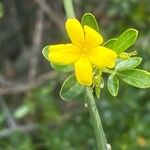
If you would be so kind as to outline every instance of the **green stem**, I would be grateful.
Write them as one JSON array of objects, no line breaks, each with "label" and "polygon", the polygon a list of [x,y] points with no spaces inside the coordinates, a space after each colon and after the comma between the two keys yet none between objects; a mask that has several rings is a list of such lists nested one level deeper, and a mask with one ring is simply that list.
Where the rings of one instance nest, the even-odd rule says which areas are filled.
[{"label": "green stem", "polygon": [[104,71],[103,72],[110,74],[114,73],[114,70],[111,70],[106,68],[102,70]]},{"label": "green stem", "polygon": [[88,107],[92,121],[93,126],[95,133],[98,146],[98,150],[106,150],[107,148],[107,143],[104,132],[101,121],[98,110],[97,109],[97,108],[94,97],[92,93],[92,91],[90,87],[86,87],[85,90],[85,99],[88,106]]},{"label": "green stem", "polygon": [[66,13],[66,17],[69,18],[75,18],[74,7],[73,9],[73,4],[72,0],[63,0],[64,8]]},{"label": "green stem", "polygon": [[[98,146],[98,150],[106,150],[107,144],[105,136],[102,125],[98,111],[96,105],[95,100],[94,98],[90,87],[86,87],[85,92],[85,96],[86,102],[88,106],[89,110],[91,116],[94,129],[97,141]],[[75,18],[75,16],[72,0],[63,0],[64,8],[66,13],[66,17],[69,18]]]}]

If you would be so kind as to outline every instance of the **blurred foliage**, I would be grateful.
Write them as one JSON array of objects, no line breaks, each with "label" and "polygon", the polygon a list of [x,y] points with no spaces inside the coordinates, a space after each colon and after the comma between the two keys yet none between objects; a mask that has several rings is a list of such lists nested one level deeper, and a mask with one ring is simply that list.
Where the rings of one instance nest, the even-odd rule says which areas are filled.
[{"label": "blurred foliage", "polygon": [[[47,82],[46,84],[26,94],[22,94],[4,97],[7,101],[10,110],[19,124],[24,125],[31,123],[38,124],[38,129],[26,133],[18,132],[13,133],[6,137],[0,139],[0,150],[73,150],[96,150],[96,145],[92,125],[91,127],[89,114],[82,101],[72,102],[63,102],[59,96],[60,85],[62,84],[64,76],[62,77],[56,82],[55,80]],[[101,100],[97,102],[102,119],[103,124],[108,140],[111,144],[114,150],[149,150],[150,148],[150,94],[149,89],[143,90],[131,87],[121,82],[119,94],[115,99],[108,92],[106,87],[102,91]],[[150,0],[100,0],[87,0],[85,4],[85,0],[74,0],[75,9],[79,19],[82,16],[84,12],[92,12],[96,17],[100,25],[101,31],[105,38],[105,40],[115,37],[130,27],[136,28],[139,32],[139,36],[135,46],[130,50],[137,50],[140,55],[143,59],[141,66],[145,69],[150,71],[150,43],[150,32],[149,28],[150,22]],[[4,13],[0,21],[0,61],[2,62],[0,65],[0,72],[9,78],[23,80],[27,73],[28,68],[27,59],[30,55],[30,53],[25,55],[21,55],[21,50],[25,43],[28,47],[32,44],[33,24],[35,20],[36,5],[32,2],[30,4],[23,0],[14,0],[14,3],[10,0],[6,0],[1,2],[0,3],[0,17],[2,13],[2,8]],[[51,20],[45,15],[45,27],[42,46],[43,47],[49,43],[54,43],[60,39],[64,40],[64,37],[60,37],[60,32]],[[61,1],[53,0],[48,3],[60,17],[64,12]],[[0,112],[0,127],[1,131],[7,127],[6,118],[2,109]],[[39,72],[45,72],[51,69],[45,63],[40,53],[40,62]],[[9,68],[9,76],[5,68],[9,62],[15,69],[15,75]]]},{"label": "blurred foliage", "polygon": [[0,3],[0,17],[1,19],[4,13],[3,10],[3,6],[1,2]]}]

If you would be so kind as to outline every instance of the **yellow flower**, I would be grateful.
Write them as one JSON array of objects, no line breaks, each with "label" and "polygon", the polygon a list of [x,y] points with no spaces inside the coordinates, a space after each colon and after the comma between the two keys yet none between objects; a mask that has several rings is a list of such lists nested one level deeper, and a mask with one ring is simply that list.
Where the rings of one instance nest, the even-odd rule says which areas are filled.
[{"label": "yellow flower", "polygon": [[50,60],[51,61],[58,64],[74,64],[75,68],[75,74],[78,82],[81,84],[90,86],[92,83],[92,75],[93,77],[92,65],[94,65],[98,67],[106,67],[110,68],[114,67],[115,63],[116,56],[117,56],[115,52],[105,47],[98,45],[102,44],[103,40],[102,36],[93,29],[86,25],[82,28],[81,24],[80,23],[77,19],[68,19],[66,22],[66,29],[69,36],[71,40],[71,43],[67,44],[63,44],[53,45],[49,47],[49,54],[48,56]]}]

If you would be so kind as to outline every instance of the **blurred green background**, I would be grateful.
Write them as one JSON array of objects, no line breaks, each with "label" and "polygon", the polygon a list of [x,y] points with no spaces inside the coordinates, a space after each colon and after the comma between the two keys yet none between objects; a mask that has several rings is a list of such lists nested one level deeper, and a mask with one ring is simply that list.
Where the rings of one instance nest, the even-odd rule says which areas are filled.
[{"label": "blurred green background", "polygon": [[[88,110],[84,106],[84,101],[77,101],[63,102],[59,96],[59,91],[64,79],[67,75],[53,71],[49,64],[41,54],[42,48],[49,44],[68,42],[68,39],[64,31],[65,14],[62,0],[2,0],[0,3],[0,150],[96,150],[97,148]],[[110,95],[106,87],[102,91],[101,100],[97,101],[98,108],[101,115],[103,124],[109,143],[111,143],[113,150],[150,150],[150,89],[143,90],[132,87],[121,82],[119,94],[115,99]],[[74,0],[74,5],[77,18],[80,19],[85,12],[90,12],[95,15],[101,28],[102,34],[106,40],[119,35],[128,28],[133,27],[139,31],[139,36],[135,45],[129,50],[137,50],[139,55],[144,58],[140,67],[150,71],[150,0]]]}]

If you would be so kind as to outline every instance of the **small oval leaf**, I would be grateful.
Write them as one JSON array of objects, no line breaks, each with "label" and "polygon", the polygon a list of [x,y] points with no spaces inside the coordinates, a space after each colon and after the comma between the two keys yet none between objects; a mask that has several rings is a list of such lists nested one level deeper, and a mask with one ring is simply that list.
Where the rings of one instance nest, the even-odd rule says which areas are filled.
[{"label": "small oval leaf", "polygon": [[60,91],[60,95],[62,99],[67,101],[75,99],[75,98],[81,94],[84,90],[84,86],[78,83],[76,79],[75,75],[72,75],[66,79],[62,86],[62,87]]},{"label": "small oval leaf", "polygon": [[112,96],[117,96],[119,88],[119,82],[116,76],[112,74],[108,77],[107,85],[108,89],[108,90]]},{"label": "small oval leaf", "polygon": [[14,114],[14,117],[18,119],[20,119],[27,115],[30,111],[30,107],[29,106],[24,104],[25,105],[23,105],[18,108],[17,109]]},{"label": "small oval leaf", "polygon": [[150,86],[150,73],[144,70],[137,69],[133,69],[131,70],[127,70],[119,72],[117,72],[117,76],[123,81],[130,85],[140,88],[149,88]]},{"label": "small oval leaf", "polygon": [[47,60],[49,60],[48,56],[49,52],[49,46],[47,46],[43,48],[42,53]]},{"label": "small oval leaf", "polygon": [[137,57],[133,57],[125,60],[120,61],[116,66],[115,69],[116,71],[120,71],[132,69],[136,67],[141,63],[142,59],[143,58]]},{"label": "small oval leaf", "polygon": [[114,43],[116,42],[117,38],[113,38],[109,40],[104,43],[104,46],[108,48],[112,48]]},{"label": "small oval leaf", "polygon": [[95,85],[95,94],[98,99],[100,98],[101,90],[104,86],[104,81],[101,75],[98,79],[96,84]]},{"label": "small oval leaf", "polygon": [[118,53],[119,54],[123,52],[129,48],[129,47],[133,45],[137,37],[138,33],[138,31],[134,29],[131,28],[127,30],[120,36],[119,37],[115,42],[112,47],[112,49]]},{"label": "small oval leaf", "polygon": [[86,25],[92,28],[96,31],[99,32],[99,29],[98,24],[95,17],[93,17],[95,16],[90,13],[85,13],[82,18],[81,21],[82,26]]},{"label": "small oval leaf", "polygon": [[72,65],[64,65],[56,64],[51,62],[51,67],[58,71],[63,72],[70,72],[74,70],[74,66]]}]

